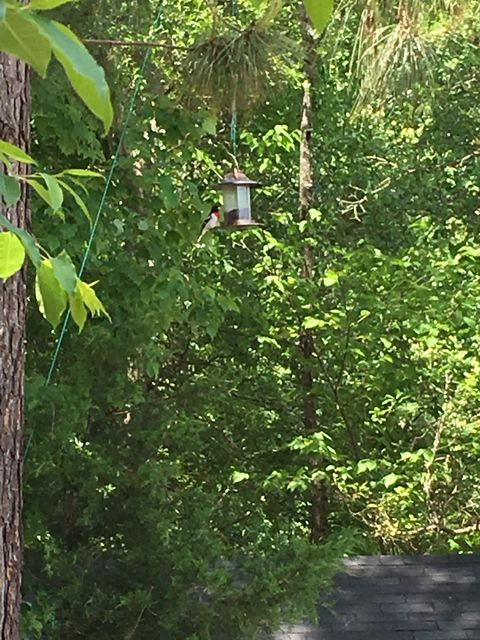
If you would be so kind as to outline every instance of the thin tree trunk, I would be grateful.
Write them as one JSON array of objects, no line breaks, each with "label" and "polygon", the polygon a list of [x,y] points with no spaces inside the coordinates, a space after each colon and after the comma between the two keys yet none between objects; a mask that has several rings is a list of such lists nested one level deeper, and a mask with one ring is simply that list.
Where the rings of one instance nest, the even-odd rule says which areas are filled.
[{"label": "thin tree trunk", "polygon": [[[310,210],[314,205],[313,172],[313,145],[312,141],[314,108],[313,99],[313,89],[317,73],[318,60],[314,30],[301,2],[299,14],[304,52],[303,75],[304,73],[301,127],[299,178],[299,220],[307,220]],[[303,395],[303,418],[305,433],[312,434],[318,431],[317,408],[317,398],[314,390],[315,376],[315,351],[313,330],[303,329],[300,338],[300,347],[302,355],[301,383]],[[323,539],[328,529],[328,496],[325,482],[317,479],[312,487],[309,498],[310,506],[310,535],[312,542],[318,543]],[[305,280],[312,280],[314,273],[314,259],[312,247],[305,241],[302,250],[303,255],[302,276]],[[312,467],[318,468],[320,461],[312,460]]]},{"label": "thin tree trunk", "polygon": [[[25,268],[4,282],[0,280],[0,640],[20,640],[20,621],[22,550],[22,440],[24,413],[25,314],[26,310],[26,273]],[[14,58],[0,53],[0,138],[27,150],[29,142],[30,101],[29,94],[29,73],[26,65]],[[28,206],[26,186],[23,184],[21,201],[7,209],[0,203],[0,210],[14,224],[25,229],[28,225]],[[15,166],[17,173],[25,173],[25,166]],[[0,173],[5,169],[0,163]]]}]

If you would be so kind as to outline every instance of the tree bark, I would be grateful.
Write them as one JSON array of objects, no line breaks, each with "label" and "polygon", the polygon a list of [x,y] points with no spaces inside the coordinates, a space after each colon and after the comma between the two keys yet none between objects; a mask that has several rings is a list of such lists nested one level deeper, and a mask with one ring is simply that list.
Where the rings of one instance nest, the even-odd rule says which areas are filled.
[{"label": "tree bark", "polygon": [[[317,75],[318,60],[315,33],[302,2],[299,8],[299,16],[304,52],[303,76],[304,74],[301,122],[300,158],[299,169],[299,221],[308,220],[309,211],[314,205],[313,170],[313,150],[314,106],[313,89]],[[313,330],[303,329],[300,336],[300,348],[302,353],[301,384],[303,395],[303,419],[305,434],[312,434],[318,431],[317,398],[314,390],[315,376],[315,347]],[[326,484],[322,479],[314,481],[309,495],[310,509],[310,537],[312,542],[319,543],[328,531],[328,496]],[[304,280],[311,280],[314,275],[314,257],[311,245],[305,240],[302,248],[303,260],[301,275]],[[312,469],[319,468],[321,461],[312,459],[311,464]]]},{"label": "tree bark", "polygon": [[[5,282],[0,279],[0,640],[20,640],[20,623],[22,548],[22,442],[24,411],[25,316],[26,312],[26,267]],[[29,92],[29,72],[25,64],[12,57],[0,53],[0,139],[15,144],[27,151],[29,146],[30,99]],[[20,201],[8,209],[0,202],[0,210],[15,226],[27,228],[29,222],[27,190],[23,183]],[[14,171],[19,174],[26,174],[25,165],[14,165]],[[0,162],[0,173],[6,168]]]}]

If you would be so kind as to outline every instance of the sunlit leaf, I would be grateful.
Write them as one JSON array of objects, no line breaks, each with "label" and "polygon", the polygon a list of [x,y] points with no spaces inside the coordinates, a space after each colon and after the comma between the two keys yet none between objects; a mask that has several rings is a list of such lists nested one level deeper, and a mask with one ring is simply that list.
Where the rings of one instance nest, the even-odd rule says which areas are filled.
[{"label": "sunlit leaf", "polygon": [[[0,152],[2,152],[11,158],[20,162],[27,164],[36,164],[33,158],[24,151],[15,145],[14,145],[3,140],[0,140]],[[3,47],[3,42],[1,44]]]},{"label": "sunlit leaf", "polygon": [[31,0],[29,4],[27,5],[26,9],[43,10],[49,10],[65,4],[70,2],[73,0]]},{"label": "sunlit leaf", "polygon": [[12,224],[3,214],[0,214],[0,225],[3,226],[17,236],[22,243],[30,259],[35,266],[39,266],[41,258],[39,250],[34,239],[25,229],[21,229]]},{"label": "sunlit leaf", "polygon": [[324,286],[329,287],[333,286],[337,283],[339,278],[338,274],[332,271],[327,271],[324,276],[323,281]]},{"label": "sunlit leaf", "polygon": [[306,329],[313,329],[325,326],[325,321],[321,319],[313,317],[306,317],[303,323],[303,327]]},{"label": "sunlit leaf", "polygon": [[80,333],[84,326],[85,322],[87,318],[87,310],[83,301],[82,295],[78,289],[74,295],[69,296],[69,306],[72,317],[74,321],[79,328]]},{"label": "sunlit leaf", "polygon": [[93,285],[90,285],[80,280],[77,283],[77,290],[79,291],[83,301],[86,306],[89,310],[92,316],[96,316],[105,315],[109,320],[110,317],[106,310],[104,306],[97,296],[93,288]]},{"label": "sunlit leaf", "polygon": [[5,280],[18,271],[22,267],[25,257],[25,248],[16,235],[9,231],[5,232],[0,232],[0,278]]},{"label": "sunlit leaf", "polygon": [[388,488],[396,484],[399,479],[398,475],[394,473],[389,474],[383,478],[383,482],[385,487]]},{"label": "sunlit leaf", "polygon": [[38,304],[41,312],[55,329],[58,325],[62,315],[66,307],[67,301],[67,295],[54,273],[52,265],[50,260],[43,260],[37,270],[36,281],[36,295]]},{"label": "sunlit leaf", "polygon": [[236,484],[248,479],[250,477],[249,473],[237,471],[233,471],[232,476],[232,480],[233,484]]},{"label": "sunlit leaf", "polygon": [[332,14],[334,4],[333,0],[303,0],[308,15],[318,34],[322,33],[326,26]]},{"label": "sunlit leaf", "polygon": [[60,176],[67,175],[72,176],[85,177],[104,178],[103,174],[95,171],[84,169],[67,169],[58,174]]},{"label": "sunlit leaf", "polygon": [[378,465],[378,464],[375,460],[367,459],[363,459],[358,462],[357,467],[357,472],[359,473],[363,473],[366,471],[372,471],[376,469]]}]

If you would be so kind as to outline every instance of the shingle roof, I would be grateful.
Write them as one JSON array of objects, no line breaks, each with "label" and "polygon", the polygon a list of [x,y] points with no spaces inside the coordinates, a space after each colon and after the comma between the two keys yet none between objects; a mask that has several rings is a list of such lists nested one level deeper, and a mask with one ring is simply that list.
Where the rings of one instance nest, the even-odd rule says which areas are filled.
[{"label": "shingle roof", "polygon": [[317,625],[301,624],[282,629],[274,636],[275,640],[480,640],[480,554],[453,555],[412,556],[383,556],[361,557],[345,561],[345,571],[336,575],[333,610],[319,606],[319,621]]}]

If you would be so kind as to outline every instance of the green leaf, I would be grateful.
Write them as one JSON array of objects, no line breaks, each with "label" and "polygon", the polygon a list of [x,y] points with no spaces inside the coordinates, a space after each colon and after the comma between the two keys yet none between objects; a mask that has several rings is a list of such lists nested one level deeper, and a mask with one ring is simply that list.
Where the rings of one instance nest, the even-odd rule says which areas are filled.
[{"label": "green leaf", "polygon": [[232,480],[233,484],[236,484],[248,479],[250,477],[249,473],[242,472],[238,471],[233,471],[232,476]]},{"label": "green leaf", "polygon": [[40,173],[47,187],[48,192],[51,205],[50,205],[54,212],[58,211],[61,207],[63,203],[63,198],[64,198],[62,189],[57,179],[50,175],[44,173]]},{"label": "green leaf", "polygon": [[318,210],[313,208],[311,209],[309,209],[309,215],[311,220],[313,221],[317,221],[321,220],[322,216],[322,212]]},{"label": "green leaf", "polygon": [[122,233],[124,232],[125,224],[124,222],[116,218],[112,222],[117,232],[118,233]]},{"label": "green leaf", "polygon": [[217,118],[213,116],[208,116],[206,117],[205,117],[202,124],[202,128],[205,132],[209,134],[214,135],[216,134],[217,122]]},{"label": "green leaf", "polygon": [[321,319],[313,317],[307,317],[303,322],[303,327],[306,329],[313,329],[326,326],[325,325],[325,321]]},{"label": "green leaf", "polygon": [[5,154],[0,151],[0,161],[4,163],[6,165],[7,169],[11,171],[13,168],[12,162],[11,161]]},{"label": "green leaf", "polygon": [[3,21],[6,15],[6,0],[0,0],[0,21]]},{"label": "green leaf", "polygon": [[0,44],[1,50],[14,56],[29,64],[44,78],[51,56],[51,47],[47,39],[40,32],[38,27],[33,20],[33,16],[8,7],[4,18],[0,23]]},{"label": "green leaf", "polygon": [[83,177],[87,177],[104,178],[103,174],[99,172],[94,171],[85,169],[67,169],[58,174],[60,176],[66,175]]},{"label": "green leaf", "polygon": [[51,21],[41,16],[32,16],[44,36],[48,38],[54,54],[62,65],[73,87],[89,109],[104,122],[105,131],[109,130],[113,117],[113,111],[110,99],[110,93],[103,69],[99,66],[79,39],[68,27],[55,21]]},{"label": "green leaf", "polygon": [[79,328],[80,333],[84,326],[85,322],[87,318],[87,311],[80,292],[78,289],[73,296],[69,296],[69,305],[71,314],[74,321]]},{"label": "green leaf", "polygon": [[82,182],[82,181],[77,178],[71,176],[71,175],[69,176],[68,176],[70,181],[72,182],[80,188],[81,188],[85,195],[88,195],[88,190]]},{"label": "green leaf", "polygon": [[9,231],[6,232],[0,232],[0,278],[5,280],[12,275],[21,269],[25,258],[25,248],[16,235]]},{"label": "green leaf", "polygon": [[5,175],[0,175],[0,194],[3,198],[7,208],[19,200],[21,193],[20,185],[18,180],[11,176]]},{"label": "green leaf", "polygon": [[383,478],[383,482],[385,487],[388,488],[396,484],[399,479],[398,475],[394,473],[389,474]]},{"label": "green leaf", "polygon": [[53,271],[62,288],[71,296],[75,294],[77,282],[77,276],[75,267],[69,255],[64,250],[59,255],[51,260]]},{"label": "green leaf", "polygon": [[77,284],[77,290],[79,291],[83,301],[86,306],[89,310],[92,316],[99,316],[103,314],[110,320],[110,317],[99,298],[97,297],[92,285],[88,285],[88,284],[78,279]]},{"label": "green leaf", "polygon": [[73,0],[31,0],[29,4],[28,4],[26,8],[36,10],[49,10],[65,4],[70,2]]},{"label": "green leaf", "polygon": [[329,287],[333,286],[337,283],[339,278],[338,274],[332,271],[327,271],[324,276],[323,281],[324,286]]},{"label": "green leaf", "polygon": [[36,289],[36,295],[39,306],[41,312],[55,329],[58,325],[62,315],[66,307],[67,299],[67,295],[56,277],[50,260],[43,260],[37,270],[35,289]]},{"label": "green leaf", "polygon": [[[36,164],[36,163],[31,156],[17,146],[2,140],[0,140],[0,152],[2,152],[13,159],[26,164]],[[1,46],[3,47],[3,42]]]},{"label": "green leaf", "polygon": [[30,177],[26,177],[25,180],[49,206],[53,209],[53,203],[52,203],[49,191],[36,179]]},{"label": "green leaf", "polygon": [[18,237],[22,243],[26,251],[34,266],[38,267],[40,263],[41,259],[40,253],[34,239],[25,229],[21,229],[12,224],[4,215],[0,214],[0,224],[6,228]]},{"label": "green leaf", "polygon": [[305,9],[317,33],[322,33],[329,20],[333,10],[333,0],[304,0]]},{"label": "green leaf", "polygon": [[167,209],[173,209],[178,207],[178,198],[173,186],[170,176],[166,175],[163,175],[158,178],[161,190],[161,196]]},{"label": "green leaf", "polygon": [[92,220],[91,215],[84,201],[78,194],[69,184],[62,180],[58,179],[58,181],[61,185],[74,199],[77,205],[82,211],[88,220],[91,226],[92,224]]},{"label": "green leaf", "polygon": [[367,459],[363,459],[358,462],[357,467],[357,473],[363,473],[366,471],[372,471],[376,469],[378,465],[378,464],[375,460]]}]

